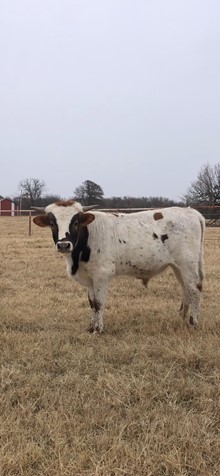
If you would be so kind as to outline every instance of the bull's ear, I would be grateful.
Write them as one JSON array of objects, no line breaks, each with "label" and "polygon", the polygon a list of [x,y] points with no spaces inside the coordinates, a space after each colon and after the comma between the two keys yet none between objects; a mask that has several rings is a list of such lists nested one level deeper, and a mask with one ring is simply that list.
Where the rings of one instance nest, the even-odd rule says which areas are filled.
[{"label": "bull's ear", "polygon": [[87,213],[79,212],[79,224],[83,226],[86,226],[90,224],[95,218],[94,214],[90,213]]},{"label": "bull's ear", "polygon": [[37,225],[41,227],[45,227],[49,226],[50,222],[49,221],[49,216],[47,215],[39,215],[33,218],[33,222]]}]

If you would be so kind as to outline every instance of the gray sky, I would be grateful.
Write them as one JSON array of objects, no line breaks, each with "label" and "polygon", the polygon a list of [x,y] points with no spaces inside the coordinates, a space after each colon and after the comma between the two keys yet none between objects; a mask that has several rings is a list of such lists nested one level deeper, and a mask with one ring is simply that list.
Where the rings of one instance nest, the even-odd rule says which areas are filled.
[{"label": "gray sky", "polygon": [[19,180],[32,177],[45,180],[48,192],[67,198],[73,194],[73,190],[85,180],[92,180],[101,185],[106,196],[164,196],[178,200],[196,177],[202,165],[208,162],[212,165],[220,161],[220,0],[0,0],[0,196],[17,194]]}]

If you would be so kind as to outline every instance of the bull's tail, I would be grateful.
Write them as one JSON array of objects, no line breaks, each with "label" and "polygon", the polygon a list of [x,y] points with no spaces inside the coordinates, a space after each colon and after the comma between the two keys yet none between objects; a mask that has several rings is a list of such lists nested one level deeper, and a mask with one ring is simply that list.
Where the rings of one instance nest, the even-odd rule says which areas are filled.
[{"label": "bull's tail", "polygon": [[201,234],[200,246],[199,257],[198,268],[199,278],[202,286],[202,284],[203,280],[205,276],[204,265],[204,246],[205,230],[205,226],[206,226],[204,217],[201,214],[200,218]]}]

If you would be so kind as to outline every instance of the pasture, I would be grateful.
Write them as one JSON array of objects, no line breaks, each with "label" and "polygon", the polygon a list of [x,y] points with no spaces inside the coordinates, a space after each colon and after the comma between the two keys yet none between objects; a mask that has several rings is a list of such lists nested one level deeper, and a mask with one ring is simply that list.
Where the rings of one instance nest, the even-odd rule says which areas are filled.
[{"label": "pasture", "polygon": [[0,476],[216,476],[220,474],[220,237],[220,228],[206,229],[205,255],[206,277],[202,299],[200,327],[196,329],[187,326],[177,317],[181,300],[179,286],[170,270],[151,281],[147,290],[139,281],[128,278],[116,278],[112,283],[108,297],[105,316],[105,332],[102,336],[85,333],[89,323],[89,309],[86,290],[67,278],[63,257],[56,254],[49,229],[43,230],[33,226],[33,235],[28,237],[28,218],[0,217],[0,341],[1,345]]}]

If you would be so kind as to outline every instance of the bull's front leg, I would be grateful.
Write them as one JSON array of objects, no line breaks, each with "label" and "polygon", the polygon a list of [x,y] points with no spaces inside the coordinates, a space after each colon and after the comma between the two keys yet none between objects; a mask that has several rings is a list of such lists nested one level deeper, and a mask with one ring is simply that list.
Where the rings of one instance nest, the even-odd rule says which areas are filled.
[{"label": "bull's front leg", "polygon": [[103,317],[109,283],[109,279],[104,281],[94,282],[93,285],[88,288],[88,295],[90,306],[92,311],[91,318],[91,324],[88,330],[91,333],[103,333]]}]

